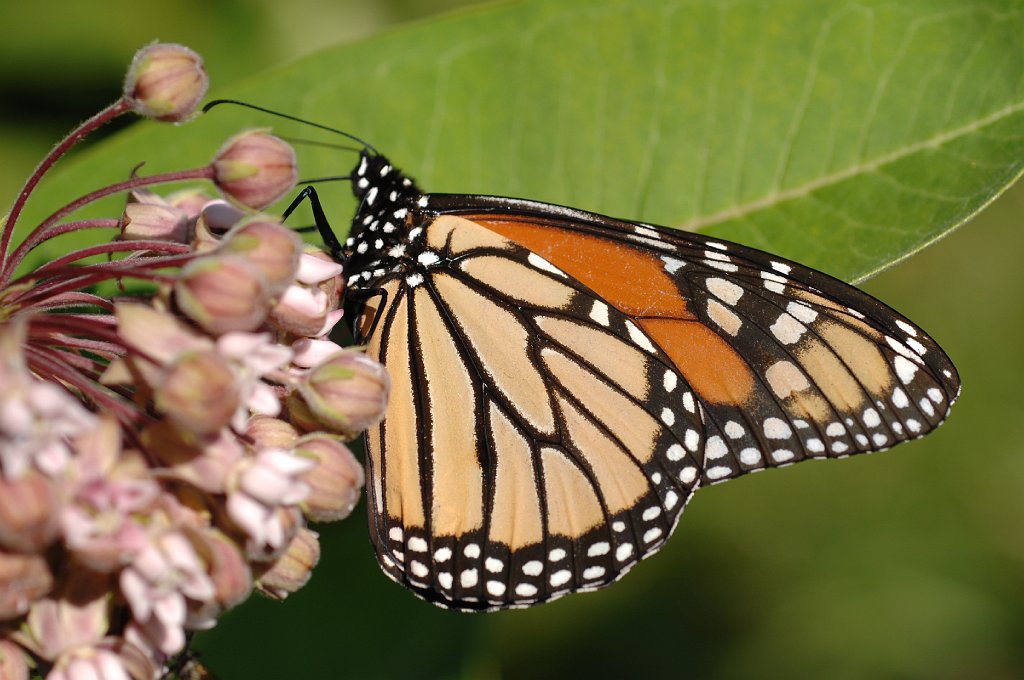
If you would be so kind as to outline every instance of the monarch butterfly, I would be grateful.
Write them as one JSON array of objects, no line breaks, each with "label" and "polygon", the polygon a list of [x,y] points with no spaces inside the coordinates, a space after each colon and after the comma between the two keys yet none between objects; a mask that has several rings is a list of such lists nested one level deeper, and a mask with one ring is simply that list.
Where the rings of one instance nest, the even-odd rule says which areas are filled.
[{"label": "monarch butterfly", "polygon": [[609,585],[663,545],[696,489],[754,472],[816,458],[839,458],[886,449],[939,427],[959,394],[960,380],[948,356],[921,329],[878,300],[820,271],[729,241],[536,201],[496,196],[424,193],[375,148],[349,133],[235,100],[215,100],[204,108],[233,103],[338,133],[362,144],[358,164],[349,176],[359,205],[344,245],[335,237],[311,183],[293,200],[284,217],[307,198],[324,242],[346,269],[348,320],[356,340],[389,369],[391,393],[385,419],[366,433],[369,529],[379,563],[389,577],[437,606],[472,611],[526,607]]}]

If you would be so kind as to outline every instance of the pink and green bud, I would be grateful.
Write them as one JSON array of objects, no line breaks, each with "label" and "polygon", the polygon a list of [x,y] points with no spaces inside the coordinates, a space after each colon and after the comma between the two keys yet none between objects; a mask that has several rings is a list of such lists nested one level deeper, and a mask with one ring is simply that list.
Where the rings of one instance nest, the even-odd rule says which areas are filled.
[{"label": "pink and green bud", "polygon": [[295,282],[286,290],[270,313],[270,321],[281,330],[294,336],[317,337],[329,332],[340,317],[338,308],[343,290],[342,267],[322,251],[303,252],[295,278]]},{"label": "pink and green bud", "polygon": [[28,611],[32,603],[48,594],[53,586],[53,578],[46,560],[42,555],[11,553],[0,549],[0,622],[22,616]]},{"label": "pink and green bud", "polygon": [[155,406],[179,427],[198,436],[203,437],[215,434],[229,423],[239,405],[239,395],[234,372],[221,355],[213,351],[184,353],[168,369],[163,380],[154,393]]},{"label": "pink and green bud", "polygon": [[269,448],[290,450],[294,447],[299,437],[297,430],[289,423],[283,420],[267,416],[255,416],[248,421],[245,434],[252,439],[254,446],[257,450]]},{"label": "pink and green bud", "polygon": [[308,520],[319,522],[337,521],[349,516],[358,500],[365,480],[363,468],[355,457],[339,438],[322,434],[310,434],[298,441],[294,450],[297,455],[311,458],[316,461],[316,467],[299,477],[310,487],[310,493],[301,506]]},{"label": "pink and green bud", "polygon": [[8,640],[0,639],[0,679],[5,680],[28,680],[30,676],[29,671],[29,665],[30,661],[25,652],[21,647]]},{"label": "pink and green bud", "polygon": [[299,260],[303,248],[301,240],[295,232],[282,226],[279,221],[265,217],[255,217],[234,226],[224,237],[221,248],[222,252],[243,256],[263,273],[268,283],[268,291],[271,296],[278,296],[292,283],[299,265]]},{"label": "pink and green bud", "polygon": [[59,532],[59,504],[55,483],[50,479],[35,470],[31,470],[17,480],[9,480],[0,475],[0,547],[13,551],[30,553],[41,552],[55,540]]},{"label": "pink and green bud", "polygon": [[193,544],[200,558],[205,562],[207,571],[215,590],[213,598],[204,603],[203,616],[215,616],[243,602],[249,596],[253,587],[252,572],[237,543],[216,529],[204,529],[191,532]]},{"label": "pink and green bud", "polygon": [[260,210],[269,206],[292,190],[298,179],[295,152],[289,144],[263,130],[250,130],[231,138],[218,152],[213,161],[214,181],[218,188],[230,199],[250,208]]},{"label": "pink and green bud", "polygon": [[110,623],[109,619],[112,582],[109,577],[84,570],[69,570],[68,579],[63,585],[58,596],[43,599],[33,603],[26,620],[25,643],[32,651],[44,659],[52,661],[68,650],[97,643],[106,635]]},{"label": "pink and green bud", "polygon": [[161,205],[154,203],[129,203],[125,208],[122,219],[122,237],[126,240],[154,240],[185,243],[189,240],[189,216],[184,210],[167,205]]},{"label": "pink and green bud", "polygon": [[206,257],[194,260],[183,269],[174,285],[175,301],[181,311],[211,334],[218,335],[233,331],[252,331],[262,324],[270,307],[270,298],[267,280],[257,267],[240,256],[227,255]]},{"label": "pink and green bud", "polygon": [[137,52],[129,69],[124,88],[124,95],[134,111],[140,115],[168,122],[184,121],[193,115],[206,92],[209,82],[201,57],[189,48],[180,45],[155,43]]},{"label": "pink and green bud", "polygon": [[362,352],[353,350],[347,350],[333,356],[306,374],[298,391],[309,410],[318,421],[329,429],[351,438],[383,419],[390,388],[390,380],[383,366]]},{"label": "pink and green bud", "polygon": [[302,528],[296,534],[282,555],[270,565],[268,569],[258,576],[257,588],[261,593],[278,600],[284,600],[288,595],[297,591],[309,581],[313,569],[320,560],[320,546],[317,533],[307,528]]}]

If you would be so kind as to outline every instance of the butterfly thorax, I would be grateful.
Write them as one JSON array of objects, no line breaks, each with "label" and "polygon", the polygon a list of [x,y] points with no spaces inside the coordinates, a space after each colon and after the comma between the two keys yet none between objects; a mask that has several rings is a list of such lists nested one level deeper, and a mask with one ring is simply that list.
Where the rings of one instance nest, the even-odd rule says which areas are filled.
[{"label": "butterfly thorax", "polygon": [[410,246],[410,231],[416,228],[418,209],[422,207],[423,194],[413,181],[392,165],[384,156],[364,151],[353,174],[353,192],[360,202],[351,226],[350,235],[345,244],[347,286],[358,288],[372,287],[377,280],[391,273],[402,270],[406,263],[413,262],[416,254]]}]

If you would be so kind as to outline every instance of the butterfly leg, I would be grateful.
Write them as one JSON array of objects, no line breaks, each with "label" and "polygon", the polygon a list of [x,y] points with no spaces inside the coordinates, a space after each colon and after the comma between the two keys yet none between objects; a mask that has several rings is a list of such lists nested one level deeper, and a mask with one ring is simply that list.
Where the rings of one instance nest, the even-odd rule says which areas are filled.
[{"label": "butterfly leg", "polygon": [[[384,309],[387,307],[388,294],[387,290],[380,288],[374,289],[365,289],[348,292],[348,301],[363,306],[371,299],[375,297],[381,297],[381,303],[376,307],[372,321],[369,328],[365,334],[362,335],[361,341],[373,336]],[[358,314],[353,314],[351,318],[356,318]]]},{"label": "butterfly leg", "polygon": [[287,219],[292,212],[305,200],[309,201],[316,227],[332,258],[339,262],[344,262],[343,246],[338,240],[327,218],[315,189],[312,185],[306,185],[283,212],[282,219]]}]

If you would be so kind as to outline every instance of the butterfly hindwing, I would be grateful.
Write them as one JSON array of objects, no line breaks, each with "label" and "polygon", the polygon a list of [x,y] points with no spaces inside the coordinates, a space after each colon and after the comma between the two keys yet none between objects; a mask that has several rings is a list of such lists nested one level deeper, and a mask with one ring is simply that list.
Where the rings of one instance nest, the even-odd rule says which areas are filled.
[{"label": "butterfly hindwing", "polygon": [[701,422],[693,397],[669,360],[639,329],[635,323],[537,255],[467,220],[441,216],[424,228],[427,268],[382,283],[389,300],[368,349],[388,366],[393,385],[387,418],[369,437],[371,530],[382,563],[392,577],[433,601],[463,609],[521,606],[608,584],[664,542],[700,479]]}]

